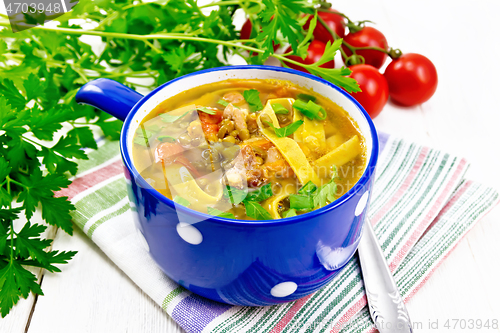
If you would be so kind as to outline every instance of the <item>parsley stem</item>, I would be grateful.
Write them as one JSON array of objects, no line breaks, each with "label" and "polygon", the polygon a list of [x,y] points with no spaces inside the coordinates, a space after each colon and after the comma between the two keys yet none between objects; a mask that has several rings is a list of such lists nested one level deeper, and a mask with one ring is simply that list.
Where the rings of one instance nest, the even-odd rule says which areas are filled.
[{"label": "parsley stem", "polygon": [[21,138],[25,141],[27,141],[34,144],[39,146],[42,147],[50,149],[46,146],[41,144],[41,143],[35,141],[24,136],[21,136]]},{"label": "parsley stem", "polygon": [[[232,0],[227,1],[221,0],[223,1],[218,1],[207,4],[199,7],[201,9],[216,6],[225,6],[236,5],[240,5],[242,1],[236,0],[230,1]],[[249,1],[252,2],[256,3],[259,1]]]},{"label": "parsley stem", "polygon": [[[144,41],[152,39],[167,40],[183,40],[192,41],[236,47],[259,53],[265,53],[265,51],[260,49],[244,45],[241,45],[239,40],[228,41],[206,38],[174,33],[163,33],[143,35],[99,31],[79,29],[61,28],[57,27],[53,28],[42,26],[37,26],[30,29],[65,33],[69,35],[88,35],[112,38],[137,40]],[[6,23],[0,23],[0,26],[10,26]]]},{"label": "parsley stem", "polygon": [[[336,32],[331,29],[322,18],[318,15],[318,20],[323,26],[332,36],[334,39],[335,40],[339,39],[341,37],[337,35]],[[340,51],[345,60],[346,57],[347,59],[347,56],[342,48],[340,48]],[[352,46],[345,45],[352,51]],[[342,40],[343,45],[344,43],[347,44]]]},{"label": "parsley stem", "polygon": [[13,183],[24,188],[27,188],[27,186],[13,179],[8,176],[6,176],[7,182],[8,193],[10,194],[10,183]]}]

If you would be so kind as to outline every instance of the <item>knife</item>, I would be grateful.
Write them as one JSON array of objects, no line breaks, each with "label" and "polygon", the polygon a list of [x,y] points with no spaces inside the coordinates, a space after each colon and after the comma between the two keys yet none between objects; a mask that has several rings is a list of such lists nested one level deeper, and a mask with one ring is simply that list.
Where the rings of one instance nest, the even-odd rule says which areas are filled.
[{"label": "knife", "polygon": [[412,333],[412,327],[408,312],[388,266],[385,257],[379,244],[368,217],[365,221],[365,228],[358,247],[358,253],[360,261],[364,285],[367,298],[370,315],[376,327],[380,333]]}]

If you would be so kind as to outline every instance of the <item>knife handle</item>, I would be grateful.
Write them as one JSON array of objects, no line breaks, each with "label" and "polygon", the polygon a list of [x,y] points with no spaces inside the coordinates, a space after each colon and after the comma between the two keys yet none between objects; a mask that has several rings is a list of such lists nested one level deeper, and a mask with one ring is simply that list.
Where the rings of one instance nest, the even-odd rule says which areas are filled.
[{"label": "knife handle", "polygon": [[370,314],[377,328],[380,333],[412,332],[412,326],[407,310],[388,266],[385,257],[379,244],[368,217],[365,221],[364,231],[358,247],[358,251],[365,290],[367,297]]}]

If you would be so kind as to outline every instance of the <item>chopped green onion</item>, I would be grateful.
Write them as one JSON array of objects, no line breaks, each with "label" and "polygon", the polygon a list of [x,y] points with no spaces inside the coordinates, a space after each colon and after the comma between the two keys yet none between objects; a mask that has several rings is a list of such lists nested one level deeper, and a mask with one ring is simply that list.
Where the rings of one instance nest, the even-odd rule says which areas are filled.
[{"label": "chopped green onion", "polygon": [[190,110],[181,115],[177,116],[173,116],[168,114],[169,113],[164,113],[159,115],[162,121],[166,123],[172,123],[182,118],[192,111],[193,110]]},{"label": "chopped green onion", "polygon": [[161,135],[157,137],[158,140],[162,142],[171,142],[171,143],[176,141],[177,140],[173,137],[166,135]]},{"label": "chopped green onion", "polygon": [[266,122],[269,126],[273,128],[276,135],[276,136],[281,137],[286,137],[292,134],[304,123],[301,119],[287,126],[281,128],[277,128],[271,123],[267,121]]},{"label": "chopped green onion", "polygon": [[290,208],[300,210],[309,210],[314,208],[315,207],[313,197],[304,195],[291,194],[289,197],[290,203]]},{"label": "chopped green onion", "polygon": [[312,181],[309,181],[303,186],[299,189],[298,194],[305,195],[310,195],[314,193],[316,191],[317,187]]},{"label": "chopped green onion", "polygon": [[[228,102],[224,100],[220,99],[217,103],[222,105],[226,107],[228,106],[229,102]],[[237,105],[236,107],[233,103],[233,107],[239,109],[240,109]]]},{"label": "chopped green onion", "polygon": [[305,94],[299,94],[297,97],[297,99],[300,99],[306,101],[311,101],[315,102],[316,101],[316,97],[311,95]]},{"label": "chopped green onion", "polygon": [[174,202],[181,205],[188,207],[190,204],[190,202],[186,199],[179,196],[175,196],[173,199]]},{"label": "chopped green onion", "polygon": [[313,120],[322,120],[326,119],[327,115],[326,112],[321,106],[310,100],[307,102],[299,99],[294,102],[293,107],[298,110],[307,117]]},{"label": "chopped green onion", "polygon": [[197,107],[196,110],[212,115],[214,115],[218,112],[217,111],[210,109],[206,107]]},{"label": "chopped green onion", "polygon": [[283,105],[279,103],[274,103],[276,104],[271,104],[272,107],[276,115],[277,114],[289,114],[289,110],[283,106]]},{"label": "chopped green onion", "polygon": [[226,218],[235,219],[235,218],[234,214],[228,212],[224,212],[217,209],[211,207],[207,207],[207,211],[209,215],[220,216],[218,217]]},{"label": "chopped green onion", "polygon": [[290,217],[297,216],[296,210],[294,209],[290,209],[285,211],[281,214],[283,218],[287,218]]}]

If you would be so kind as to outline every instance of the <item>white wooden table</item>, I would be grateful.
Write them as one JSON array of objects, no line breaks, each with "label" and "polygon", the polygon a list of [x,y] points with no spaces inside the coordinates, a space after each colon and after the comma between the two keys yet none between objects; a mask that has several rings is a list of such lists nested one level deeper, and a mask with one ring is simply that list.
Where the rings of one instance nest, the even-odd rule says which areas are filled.
[{"label": "white wooden table", "polygon": [[[500,46],[497,35],[499,0],[466,1],[462,0],[377,0],[359,0],[355,1],[334,1],[334,7],[350,16],[354,20],[368,19],[377,23],[376,27],[385,34],[391,46],[400,48],[405,52],[423,53],[435,63],[439,76],[439,86],[435,95],[428,103],[412,108],[401,108],[388,104],[375,122],[379,130],[466,157],[473,164],[466,177],[500,189],[500,107]],[[57,233],[53,248],[61,250],[77,250],[79,254],[68,264],[61,267],[63,272],[58,274],[44,273],[42,283],[45,296],[20,301],[8,317],[0,320],[0,333],[135,332],[183,332],[181,328],[137,287],[82,233],[77,229],[73,238],[62,232]],[[444,332],[443,324],[449,319],[500,320],[500,289],[496,284],[500,275],[500,208],[497,207],[473,229],[410,302],[408,307],[412,320],[423,324],[422,332]],[[500,332],[492,328],[484,330],[455,330],[455,332]],[[440,329],[429,328],[429,323],[437,321]]]}]

